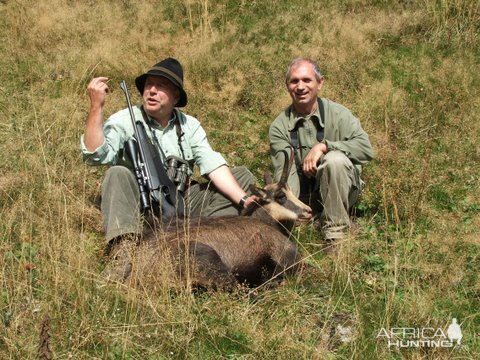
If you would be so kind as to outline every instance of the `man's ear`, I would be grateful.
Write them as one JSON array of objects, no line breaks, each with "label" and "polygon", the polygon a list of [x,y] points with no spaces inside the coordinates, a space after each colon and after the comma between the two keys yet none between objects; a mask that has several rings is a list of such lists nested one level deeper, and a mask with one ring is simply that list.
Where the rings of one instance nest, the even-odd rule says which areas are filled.
[{"label": "man's ear", "polygon": [[323,75],[319,81],[318,91],[320,91],[322,88],[324,84],[324,78]]}]

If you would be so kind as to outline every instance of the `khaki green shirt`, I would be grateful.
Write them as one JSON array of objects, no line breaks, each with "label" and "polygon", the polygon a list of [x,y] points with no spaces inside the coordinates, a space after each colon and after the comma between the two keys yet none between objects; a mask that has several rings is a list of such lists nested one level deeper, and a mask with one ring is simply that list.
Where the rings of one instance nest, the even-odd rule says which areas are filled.
[{"label": "khaki green shirt", "polygon": [[[345,107],[327,99],[320,99],[323,103],[324,107],[325,119],[321,119],[319,109],[306,117],[298,116],[291,105],[279,114],[271,125],[269,130],[270,150],[275,180],[279,181],[284,165],[284,154],[281,150],[291,147],[290,133],[300,121],[304,123],[298,126],[298,137],[300,149],[296,151],[296,164],[303,164],[303,160],[314,145],[318,143],[317,137],[317,129],[313,121],[318,120],[320,126],[324,128],[324,141],[330,151],[335,150],[343,151],[361,173],[361,165],[366,163],[373,158],[373,151],[368,136],[361,126],[360,121]],[[288,180],[288,184],[297,196],[299,195],[299,178],[296,166],[292,166]]]},{"label": "khaki green shirt", "polygon": [[[187,115],[176,109],[167,126],[163,129],[155,120],[149,119],[146,125],[139,107],[135,106],[133,108],[135,118],[143,122],[148,136],[154,145],[161,149],[160,153],[166,157],[173,155],[182,158],[182,153],[178,142],[178,138],[175,126],[175,119],[179,120],[182,132],[181,142],[184,156],[189,165],[190,176],[194,165],[199,166],[201,175],[205,175],[227,163],[222,155],[211,148],[204,130],[197,119],[191,116]],[[81,149],[84,161],[90,165],[122,165],[131,168],[131,164],[124,150],[124,143],[134,135],[134,130],[128,109],[124,109],[110,116],[105,123],[103,128],[105,139],[104,143],[92,153],[85,148],[83,134],[81,138]]]}]

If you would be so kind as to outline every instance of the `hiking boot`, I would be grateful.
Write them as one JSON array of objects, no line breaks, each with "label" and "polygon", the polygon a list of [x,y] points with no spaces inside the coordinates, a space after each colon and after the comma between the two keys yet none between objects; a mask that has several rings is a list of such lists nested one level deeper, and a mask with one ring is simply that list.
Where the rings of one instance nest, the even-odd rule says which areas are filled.
[{"label": "hiking boot", "polygon": [[350,228],[346,225],[342,225],[338,226],[326,226],[322,227],[322,232],[324,236],[324,239],[328,239],[332,241],[340,240],[346,238],[348,232],[348,228]]},{"label": "hiking boot", "polygon": [[122,235],[112,240],[109,244],[106,251],[106,255],[108,255],[108,263],[102,274],[107,281],[112,281],[122,283],[124,283],[131,273],[132,269],[132,258],[135,250],[138,245],[138,240],[136,235],[132,234],[128,234],[126,235]]},{"label": "hiking boot", "polygon": [[337,246],[339,241],[343,240],[347,237],[348,227],[346,226],[330,226],[322,228],[323,237],[324,239],[323,241],[324,245],[323,249],[327,254],[331,254],[335,253]]}]

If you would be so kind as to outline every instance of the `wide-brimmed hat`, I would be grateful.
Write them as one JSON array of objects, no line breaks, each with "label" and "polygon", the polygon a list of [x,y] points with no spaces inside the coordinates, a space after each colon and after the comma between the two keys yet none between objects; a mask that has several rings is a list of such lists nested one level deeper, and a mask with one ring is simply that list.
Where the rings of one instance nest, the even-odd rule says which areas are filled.
[{"label": "wide-brimmed hat", "polygon": [[172,58],[168,58],[161,61],[155,65],[146,73],[139,76],[135,79],[135,84],[141,95],[143,92],[147,76],[161,76],[166,78],[172,82],[179,90],[180,94],[180,97],[175,107],[182,107],[186,105],[188,100],[187,95],[183,88],[183,70],[181,65],[176,59]]}]

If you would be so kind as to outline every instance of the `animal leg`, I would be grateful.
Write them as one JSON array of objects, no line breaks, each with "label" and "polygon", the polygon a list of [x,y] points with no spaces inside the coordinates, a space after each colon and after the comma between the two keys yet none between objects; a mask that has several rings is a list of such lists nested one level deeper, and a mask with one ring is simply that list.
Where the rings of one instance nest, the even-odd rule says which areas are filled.
[{"label": "animal leg", "polygon": [[235,278],[228,267],[224,263],[216,251],[212,247],[202,243],[190,243],[190,253],[193,257],[194,261],[194,277],[198,286],[208,288],[231,290],[238,284]]},{"label": "animal leg", "polygon": [[290,274],[295,273],[299,268],[301,261],[301,259],[298,253],[297,248],[294,244],[288,243],[284,241],[278,241],[272,250],[272,259],[277,265],[275,268],[274,275],[277,275],[281,273]]}]

